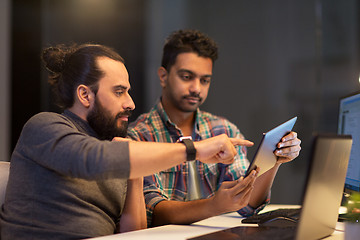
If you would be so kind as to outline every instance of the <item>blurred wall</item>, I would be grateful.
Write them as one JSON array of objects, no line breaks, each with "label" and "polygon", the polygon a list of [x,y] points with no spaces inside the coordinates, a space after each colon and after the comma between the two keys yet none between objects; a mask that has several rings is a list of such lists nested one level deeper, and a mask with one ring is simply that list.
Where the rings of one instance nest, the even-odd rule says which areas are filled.
[{"label": "blurred wall", "polygon": [[[147,95],[146,108],[149,109],[160,95],[159,81],[156,75],[156,68],[160,65],[161,51],[165,37],[171,32],[180,28],[196,28],[210,35],[219,44],[219,58],[215,63],[209,95],[202,109],[225,117],[236,124],[247,139],[259,143],[261,134],[295,115],[299,117],[295,127],[302,141],[302,153],[293,163],[284,164],[279,171],[272,189],[272,203],[300,203],[310,157],[312,134],[316,132],[337,132],[338,101],[340,97],[359,90],[358,76],[359,72],[358,26],[359,12],[358,1],[315,1],[280,0],[272,1],[256,0],[252,1],[236,0],[218,1],[214,0],[160,1],[148,1],[147,54],[147,89],[152,89]],[[253,156],[256,145],[249,149],[249,159]]]},{"label": "blurred wall", "polygon": [[12,0],[11,3],[11,57],[10,61],[11,87],[11,116],[11,149],[14,149],[23,126],[28,119],[35,114],[41,111],[41,89],[40,78],[41,74],[40,61],[41,33],[40,25],[41,23],[41,0]]},{"label": "blurred wall", "polygon": [[0,161],[9,161],[9,150],[10,144],[9,140],[10,136],[10,12],[10,0],[1,0],[0,3],[0,68]]}]

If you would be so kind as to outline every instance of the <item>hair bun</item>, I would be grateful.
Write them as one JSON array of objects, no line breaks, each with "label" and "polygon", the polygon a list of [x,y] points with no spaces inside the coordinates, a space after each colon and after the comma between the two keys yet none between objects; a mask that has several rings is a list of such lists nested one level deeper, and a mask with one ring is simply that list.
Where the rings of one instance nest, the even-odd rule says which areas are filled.
[{"label": "hair bun", "polygon": [[54,47],[45,48],[42,54],[42,58],[45,64],[46,69],[53,73],[61,73],[64,69],[65,64],[66,50],[58,46]]}]

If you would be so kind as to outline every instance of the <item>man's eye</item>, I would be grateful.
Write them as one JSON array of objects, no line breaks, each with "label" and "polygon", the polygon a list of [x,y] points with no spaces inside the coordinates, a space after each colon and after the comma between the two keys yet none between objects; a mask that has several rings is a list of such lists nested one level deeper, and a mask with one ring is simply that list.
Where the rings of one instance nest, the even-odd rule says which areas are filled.
[{"label": "man's eye", "polygon": [[201,81],[202,85],[203,83],[204,85],[209,84],[211,79],[206,78],[202,78]]},{"label": "man's eye", "polygon": [[192,76],[190,75],[185,74],[187,75],[181,75],[180,77],[184,80],[191,80],[192,78]]},{"label": "man's eye", "polygon": [[118,91],[116,92],[115,93],[116,96],[120,96],[125,92],[121,91]]}]

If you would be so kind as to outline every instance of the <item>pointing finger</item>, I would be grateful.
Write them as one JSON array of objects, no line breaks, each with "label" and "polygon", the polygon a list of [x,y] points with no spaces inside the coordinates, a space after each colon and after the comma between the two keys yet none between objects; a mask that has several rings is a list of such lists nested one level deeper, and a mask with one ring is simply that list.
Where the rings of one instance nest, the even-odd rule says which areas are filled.
[{"label": "pointing finger", "polygon": [[254,143],[248,140],[245,140],[237,138],[230,138],[231,143],[235,146],[245,146],[250,147],[254,145]]}]

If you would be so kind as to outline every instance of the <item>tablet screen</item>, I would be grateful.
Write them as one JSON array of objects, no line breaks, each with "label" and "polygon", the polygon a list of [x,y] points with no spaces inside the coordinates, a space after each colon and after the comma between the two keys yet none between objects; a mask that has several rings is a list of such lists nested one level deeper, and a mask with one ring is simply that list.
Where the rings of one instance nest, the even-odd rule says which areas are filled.
[{"label": "tablet screen", "polygon": [[246,176],[254,169],[258,166],[260,169],[259,176],[274,166],[277,160],[277,158],[274,153],[277,144],[281,139],[284,136],[291,131],[298,117],[294,117],[280,125],[265,133],[264,133],[261,141],[252,161],[251,162],[249,167],[246,172]]}]

